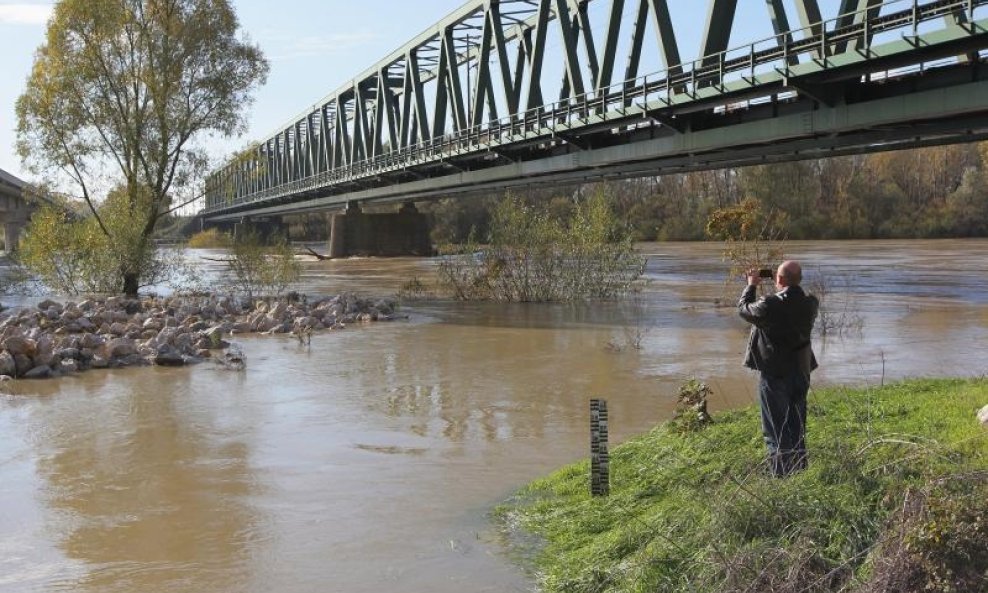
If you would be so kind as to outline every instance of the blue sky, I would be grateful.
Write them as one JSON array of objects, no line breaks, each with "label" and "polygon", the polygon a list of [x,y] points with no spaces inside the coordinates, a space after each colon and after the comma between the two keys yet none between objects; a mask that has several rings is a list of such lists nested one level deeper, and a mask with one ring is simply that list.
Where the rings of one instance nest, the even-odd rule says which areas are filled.
[{"label": "blue sky", "polygon": [[[214,145],[214,156],[219,159],[250,140],[264,137],[376,62],[463,4],[462,0],[232,0],[246,34],[262,48],[271,63],[269,81],[256,95],[256,101],[248,113],[249,129],[245,137]],[[35,49],[43,42],[45,26],[53,2],[38,0],[0,0],[0,118],[0,167],[23,178],[28,177],[14,150],[15,105],[31,66]],[[707,4],[705,0],[671,0],[670,5],[683,60],[696,57]],[[741,0],[731,46],[766,37],[772,33],[763,0]],[[835,14],[838,0],[822,0],[825,19]],[[610,3],[599,0],[591,4],[592,10],[605,10]],[[795,10],[790,8],[790,18],[795,26]]]}]

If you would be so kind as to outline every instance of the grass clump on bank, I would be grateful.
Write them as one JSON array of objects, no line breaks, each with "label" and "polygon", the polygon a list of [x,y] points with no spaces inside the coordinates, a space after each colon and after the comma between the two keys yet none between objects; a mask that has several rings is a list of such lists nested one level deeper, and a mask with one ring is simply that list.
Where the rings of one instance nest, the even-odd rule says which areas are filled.
[{"label": "grass clump on bank", "polygon": [[765,470],[757,407],[717,415],[714,425],[682,435],[667,423],[611,451],[611,496],[597,499],[589,496],[588,462],[574,464],[528,486],[498,512],[508,528],[535,534],[542,541],[532,560],[543,591],[574,593],[625,592],[802,592],[904,593],[925,591],[968,593],[988,591],[988,433],[974,416],[988,400],[988,380],[924,380],[865,390],[833,389],[811,393],[808,429],[810,469],[787,479],[771,478]]},{"label": "grass clump on bank", "polygon": [[194,249],[228,248],[232,245],[233,241],[229,234],[221,232],[218,228],[209,228],[192,235],[187,242],[187,248]]}]

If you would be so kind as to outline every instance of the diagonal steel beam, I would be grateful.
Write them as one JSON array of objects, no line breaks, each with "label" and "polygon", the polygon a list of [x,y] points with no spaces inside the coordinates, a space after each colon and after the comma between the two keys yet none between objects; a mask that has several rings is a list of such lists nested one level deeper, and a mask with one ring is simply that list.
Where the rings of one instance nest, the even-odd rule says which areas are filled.
[{"label": "diagonal steel beam", "polygon": [[567,96],[576,96],[583,95],[585,91],[577,50],[579,39],[579,19],[570,15],[570,5],[569,0],[554,0],[556,15],[556,20],[560,29],[565,65],[565,82],[563,88]]},{"label": "diagonal steel beam", "polygon": [[576,19],[578,28],[583,37],[585,50],[588,63],[588,68],[591,74],[592,82],[595,84],[599,76],[599,62],[596,49],[592,24],[589,15],[589,0],[579,0],[576,9]]},{"label": "diagonal steel beam", "polygon": [[489,14],[485,19],[480,41],[480,52],[477,64],[477,74],[471,96],[470,120],[469,125],[472,127],[480,125],[483,120],[483,108],[484,102],[492,85],[490,74],[490,58],[493,33]]},{"label": "diagonal steel beam", "polygon": [[622,22],[625,0],[612,0],[604,48],[597,77],[594,82],[597,90],[601,90],[611,85],[614,66]]},{"label": "diagonal steel beam", "polygon": [[502,22],[498,0],[492,0],[491,4],[488,9],[487,19],[492,33],[501,75],[501,86],[507,110],[512,115],[518,112],[518,100],[513,91],[513,84],[504,30]]},{"label": "diagonal steel beam", "polygon": [[338,107],[336,122],[336,127],[334,151],[334,167],[346,166],[353,163],[351,148],[352,147],[348,130],[346,111],[343,97],[337,97]]},{"label": "diagonal steel beam", "polygon": [[534,109],[543,105],[543,98],[541,86],[542,67],[544,63],[546,40],[550,10],[550,0],[539,0],[536,24],[533,31],[534,35],[530,38],[526,36],[526,39],[531,39],[530,46],[526,50],[528,58],[528,67],[529,81],[527,89],[526,109]]},{"label": "diagonal steel beam", "polygon": [[[447,87],[447,96],[452,98],[453,118],[453,129],[457,131],[467,127],[467,117],[463,95],[463,87],[460,82],[459,58],[456,51],[453,27],[449,27],[444,31],[443,43],[447,67],[446,81],[439,79],[439,84],[445,83]],[[445,132],[445,128],[440,134]]]},{"label": "diagonal steel beam", "polygon": [[436,80],[435,97],[433,105],[431,138],[436,138],[440,137],[445,133],[445,129],[447,117],[449,87],[447,80],[447,75],[450,65],[447,52],[443,48],[440,54]]},{"label": "diagonal steel beam", "polygon": [[[723,52],[727,50],[734,22],[738,0],[710,0],[705,30],[701,46],[701,62],[704,67],[716,64],[722,59]],[[713,82],[708,82],[700,86],[707,86]],[[721,83],[719,79],[715,78],[716,82]]]},{"label": "diagonal steel beam", "polygon": [[[796,0],[796,5],[797,11],[802,28],[809,31],[809,33],[815,37],[822,35],[824,30],[824,26],[820,9],[817,0]],[[826,51],[817,50],[815,53],[815,58],[822,59],[826,57]],[[826,48],[821,49],[826,50]]]},{"label": "diagonal steel beam", "polygon": [[[789,46],[792,42],[792,35],[785,7],[782,0],[765,0],[776,38],[779,47]],[[790,55],[788,61],[789,66],[798,64],[798,55]]]},{"label": "diagonal steel beam", "polygon": [[670,75],[676,76],[682,72],[680,54],[671,17],[668,6],[667,0],[648,0],[659,40],[662,56]]},{"label": "diagonal steel beam", "polygon": [[[418,60],[418,51],[411,51],[407,56],[407,79],[414,102],[414,109],[410,111],[412,116],[409,140],[413,145],[416,141],[416,137],[419,141],[426,141],[432,138],[429,128],[429,122]],[[405,115],[409,115],[409,110],[406,110]]]},{"label": "diagonal steel beam", "polygon": [[[884,0],[842,0],[837,25],[838,29],[842,29],[856,25],[860,25],[876,18],[879,14]],[[848,51],[848,44],[845,40],[835,44],[834,54],[839,54]],[[863,48],[866,42],[870,46],[870,37],[866,40],[856,40],[854,49],[859,50]]]}]

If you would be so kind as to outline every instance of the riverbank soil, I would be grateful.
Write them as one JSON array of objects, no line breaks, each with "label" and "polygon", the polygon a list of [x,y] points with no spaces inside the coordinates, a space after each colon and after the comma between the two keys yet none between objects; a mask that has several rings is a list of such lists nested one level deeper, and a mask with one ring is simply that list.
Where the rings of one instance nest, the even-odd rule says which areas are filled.
[{"label": "riverbank soil", "polygon": [[810,393],[808,428],[809,469],[787,479],[773,478],[766,469],[756,407],[716,415],[714,425],[690,434],[676,434],[667,423],[611,451],[611,496],[594,498],[588,492],[588,462],[574,464],[528,486],[498,512],[516,541],[529,541],[528,557],[544,591],[575,593],[631,591],[696,592],[853,592],[858,593],[987,592],[988,586],[988,433],[975,416],[988,399],[988,380],[915,380],[886,387],[854,390],[838,388]]}]

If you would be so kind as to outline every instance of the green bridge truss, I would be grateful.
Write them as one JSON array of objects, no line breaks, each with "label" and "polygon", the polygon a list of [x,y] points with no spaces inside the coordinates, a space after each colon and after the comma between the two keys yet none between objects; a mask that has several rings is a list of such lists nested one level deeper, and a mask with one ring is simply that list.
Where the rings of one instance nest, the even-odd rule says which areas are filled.
[{"label": "green bridge truss", "polygon": [[[795,0],[800,27],[792,28],[783,0],[765,0],[775,36],[728,49],[738,0],[710,0],[699,60],[682,62],[667,0],[473,0],[332,94],[279,132],[249,148],[207,178],[205,217],[218,220],[341,208],[349,202],[383,202],[444,197],[513,187],[641,176],[977,140],[988,137],[988,39],[987,0],[841,0],[840,15],[825,21],[816,0]],[[559,100],[546,101],[549,59],[562,60]],[[657,52],[666,66],[660,71],[640,76],[643,51]],[[600,2],[609,8],[605,22],[593,22],[589,6]],[[548,36],[560,39],[558,51],[547,52]],[[622,22],[627,3],[636,16]],[[624,72],[615,73],[621,47]]]}]

